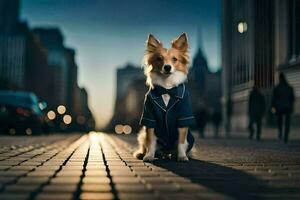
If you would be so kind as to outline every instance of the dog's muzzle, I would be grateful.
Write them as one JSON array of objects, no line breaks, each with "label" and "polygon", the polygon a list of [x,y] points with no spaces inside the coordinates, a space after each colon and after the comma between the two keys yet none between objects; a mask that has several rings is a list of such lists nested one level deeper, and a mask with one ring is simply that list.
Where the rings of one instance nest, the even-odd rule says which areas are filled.
[{"label": "dog's muzzle", "polygon": [[164,74],[171,74],[171,72],[172,66],[170,65],[164,65],[163,70]]}]

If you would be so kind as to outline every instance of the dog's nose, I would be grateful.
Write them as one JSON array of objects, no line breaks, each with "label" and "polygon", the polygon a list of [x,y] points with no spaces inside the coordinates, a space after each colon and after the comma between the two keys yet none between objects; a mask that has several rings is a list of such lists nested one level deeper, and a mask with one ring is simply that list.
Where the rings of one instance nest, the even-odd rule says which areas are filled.
[{"label": "dog's nose", "polygon": [[164,65],[164,69],[166,72],[170,72],[171,70],[171,65]]}]

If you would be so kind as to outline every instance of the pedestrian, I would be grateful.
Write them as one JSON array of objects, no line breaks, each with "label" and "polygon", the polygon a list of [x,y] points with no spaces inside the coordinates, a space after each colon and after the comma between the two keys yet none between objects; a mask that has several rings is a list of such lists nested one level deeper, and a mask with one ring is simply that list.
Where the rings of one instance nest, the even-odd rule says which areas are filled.
[{"label": "pedestrian", "polygon": [[248,113],[249,117],[249,139],[252,139],[255,131],[254,126],[255,124],[256,126],[256,140],[259,141],[261,136],[261,132],[262,120],[265,110],[265,99],[263,95],[260,91],[257,85],[255,85],[251,91],[249,95]]},{"label": "pedestrian", "polygon": [[205,129],[208,119],[208,112],[206,108],[204,107],[200,107],[202,108],[198,108],[198,109],[194,114],[195,120],[198,127],[199,133],[200,138],[204,138],[205,136]]},{"label": "pedestrian", "polygon": [[[276,114],[277,118],[278,133],[278,137],[281,141],[283,135],[283,137],[284,143],[288,142],[290,128],[291,112],[292,114],[295,98],[293,88],[290,86],[286,79],[284,74],[280,72],[279,79],[279,84],[274,88],[272,96],[272,111]],[[284,136],[283,133],[283,119],[284,121]]]},{"label": "pedestrian", "polygon": [[221,109],[218,109],[214,110],[214,111],[211,118],[213,126],[214,126],[214,134],[215,138],[218,138],[219,136],[219,130],[222,120],[222,114]]}]

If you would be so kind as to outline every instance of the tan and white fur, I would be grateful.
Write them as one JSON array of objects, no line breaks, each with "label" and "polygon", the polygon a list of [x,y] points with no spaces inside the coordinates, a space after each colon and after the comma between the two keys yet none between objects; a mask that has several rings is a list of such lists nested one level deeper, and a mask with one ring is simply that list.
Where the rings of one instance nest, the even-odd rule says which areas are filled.
[{"label": "tan and white fur", "polygon": [[[167,89],[173,88],[186,81],[188,72],[189,57],[188,52],[188,39],[186,33],[183,33],[177,38],[171,42],[171,48],[167,49],[163,47],[162,43],[151,34],[150,33],[146,42],[146,48],[144,58],[144,71],[147,78],[147,83],[152,89],[155,85],[159,85]],[[140,159],[143,158],[143,161],[148,162],[153,161],[155,155],[157,138],[155,135],[154,128],[149,128],[143,127],[140,132],[138,136],[139,149],[134,153],[134,156]],[[178,155],[177,156],[178,161],[187,161],[189,160],[186,154],[187,148],[188,147],[187,140],[188,126],[183,128],[178,128],[179,138],[177,148]],[[168,104],[170,97],[168,94],[163,94],[162,97],[166,105]]]}]

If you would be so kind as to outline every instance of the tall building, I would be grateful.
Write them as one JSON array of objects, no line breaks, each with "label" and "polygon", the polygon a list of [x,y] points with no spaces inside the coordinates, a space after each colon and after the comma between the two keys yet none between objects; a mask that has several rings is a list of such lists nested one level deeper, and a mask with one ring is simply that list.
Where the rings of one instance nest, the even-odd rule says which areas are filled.
[{"label": "tall building", "polygon": [[[270,103],[271,92],[273,87],[277,82],[277,73],[284,72],[292,86],[294,86],[299,98],[299,93],[300,89],[299,85],[300,74],[297,74],[299,69],[299,55],[300,19],[298,10],[300,4],[300,0],[288,0],[284,1],[276,0],[223,0],[223,20],[222,51],[224,106],[227,100],[232,99],[233,115],[231,120],[233,128],[240,129],[245,129],[247,126],[247,108],[249,91],[255,85],[261,88],[265,95],[268,103]],[[296,116],[299,112],[299,106],[296,106]]]},{"label": "tall building", "polygon": [[[76,123],[80,126],[81,130],[89,130],[94,129],[95,123],[94,119],[88,105],[88,95],[85,89],[79,88],[77,81],[78,67],[75,61],[75,50],[64,46],[64,39],[61,31],[57,28],[37,28],[33,30],[29,29],[26,23],[19,21],[19,0],[0,0],[0,89],[11,90],[20,90],[33,92],[48,104],[48,109],[55,110],[59,104],[65,105],[67,109],[66,113],[71,115]],[[77,124],[73,123],[72,126]]]},{"label": "tall building", "polygon": [[115,126],[118,124],[126,124],[131,126],[133,131],[137,132],[139,128],[139,121],[143,108],[144,96],[148,89],[145,83],[146,79],[142,69],[129,64],[122,68],[117,69],[117,81],[116,96],[114,112],[113,116],[110,122],[107,127],[108,131],[113,131]]},{"label": "tall building", "polygon": [[42,78],[44,73],[48,73],[47,56],[45,49],[33,34],[26,24],[19,21],[19,0],[4,0],[0,2],[0,89],[5,89],[26,90],[34,92],[41,98],[44,100],[49,97],[47,92],[41,84],[39,84],[43,79],[44,85],[48,85],[47,78]]},{"label": "tall building", "polygon": [[[202,51],[201,44],[198,44],[199,46],[198,50],[194,58],[193,57],[192,65],[189,71],[188,84],[187,84],[190,92],[191,100],[194,114],[197,116],[202,115],[202,120],[201,124],[205,124],[210,121],[211,117],[217,113],[221,113],[221,71],[215,72],[211,72],[208,66],[207,61]],[[200,127],[199,121],[197,121]]]},{"label": "tall building", "polygon": [[66,53],[68,66],[68,70],[67,75],[68,73],[67,88],[67,105],[69,106],[70,112],[72,115],[76,115],[76,106],[75,102],[76,94],[76,90],[78,86],[78,67],[75,61],[75,50],[70,48],[66,48]]},{"label": "tall building", "polygon": [[51,106],[64,105],[68,107],[68,92],[69,76],[68,71],[69,73],[70,64],[68,59],[68,55],[72,57],[69,50],[65,48],[64,44],[64,40],[63,36],[61,32],[58,28],[35,28],[33,31],[35,35],[39,38],[43,45],[46,47],[48,55],[48,64],[51,68],[52,74],[52,89],[50,90],[53,98],[51,102]]},{"label": "tall building", "polygon": [[202,96],[204,95],[205,85],[205,74],[209,71],[207,61],[202,51],[202,49],[203,48],[199,47],[197,52],[194,58],[193,59],[192,65],[189,71],[189,80],[194,81],[195,84],[197,88],[197,93],[198,93]]},{"label": "tall building", "polygon": [[[94,130],[95,128],[95,121],[91,111],[89,108],[88,103],[88,94],[85,88],[80,88],[79,92],[80,96],[80,115],[78,116],[82,116],[85,119],[84,126],[87,131]],[[78,117],[76,118],[77,122],[79,122]]]},{"label": "tall building", "polygon": [[130,64],[126,64],[128,65],[123,68],[121,68],[117,69],[117,83],[116,98],[119,99],[123,98],[126,94],[126,92],[132,81],[139,78],[144,79],[143,69],[141,68],[136,67]]},{"label": "tall building", "polygon": [[18,0],[1,0],[0,3],[0,31],[3,33],[12,33],[17,31],[19,26],[19,17],[20,1]]},{"label": "tall building", "polygon": [[276,0],[275,7],[275,13],[274,36],[274,61],[276,72],[276,76],[279,72],[283,72],[287,77],[287,79],[294,89],[296,97],[296,101],[293,119],[293,125],[299,125],[300,119],[300,11],[300,0],[288,0],[284,1]]},{"label": "tall building", "polygon": [[[47,62],[47,57],[48,55],[46,49],[30,30],[28,29],[26,39],[27,37],[26,49],[24,50],[24,54],[26,59],[24,60],[25,64],[25,78],[24,83],[25,81],[25,86],[24,90],[33,92],[41,98],[41,100],[47,101],[52,98],[51,94],[49,92],[52,85],[51,74],[51,70]],[[44,75],[47,74],[47,76]]]},{"label": "tall building", "polygon": [[0,35],[0,80],[1,88],[7,88],[14,89],[25,88],[25,67],[26,47],[27,39],[24,33],[13,34],[15,33],[10,34],[1,32]]},{"label": "tall building", "polygon": [[0,2],[0,88],[24,88],[24,77],[25,65],[24,58],[26,46],[26,37],[23,32],[19,31],[20,27],[19,16],[19,0],[4,0]]},{"label": "tall building", "polygon": [[47,50],[48,56],[47,62],[51,71],[49,74],[52,78],[52,82],[51,89],[47,91],[51,93],[52,97],[49,101],[49,107],[55,109],[59,105],[63,105],[67,108],[67,113],[71,115],[78,126],[76,127],[83,131],[92,130],[95,128],[95,121],[91,112],[88,106],[88,94],[84,88],[79,88],[78,83],[78,67],[75,61],[75,57],[76,53],[74,49],[68,48],[64,46],[64,38],[61,32],[58,28],[35,28],[33,31],[34,33],[40,40]]}]

